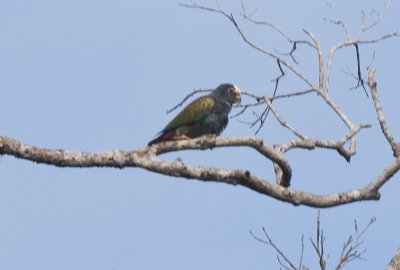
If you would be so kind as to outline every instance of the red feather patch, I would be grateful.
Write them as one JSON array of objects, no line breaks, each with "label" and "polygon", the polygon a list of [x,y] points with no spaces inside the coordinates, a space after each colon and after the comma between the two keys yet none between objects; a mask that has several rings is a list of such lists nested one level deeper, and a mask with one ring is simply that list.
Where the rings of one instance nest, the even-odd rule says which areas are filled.
[{"label": "red feather patch", "polygon": [[161,134],[161,135],[156,138],[148,143],[148,146],[150,146],[150,145],[164,141],[168,141],[173,139],[175,135],[176,135],[175,130],[171,130]]}]

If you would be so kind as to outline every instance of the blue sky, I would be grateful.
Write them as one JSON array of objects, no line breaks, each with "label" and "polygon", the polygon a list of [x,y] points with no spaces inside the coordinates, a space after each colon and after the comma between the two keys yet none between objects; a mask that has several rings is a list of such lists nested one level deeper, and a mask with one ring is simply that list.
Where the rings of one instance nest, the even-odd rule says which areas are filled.
[{"label": "blue sky", "polygon": [[[50,148],[92,151],[115,149],[131,150],[143,147],[173,117],[164,113],[194,88],[210,88],[224,82],[230,82],[256,94],[272,95],[274,83],[270,81],[279,74],[276,63],[245,45],[230,23],[216,14],[182,8],[177,1],[76,0],[62,1],[35,0],[0,1],[0,112],[1,118],[0,133],[34,145]],[[255,193],[245,188],[162,176],[139,169],[61,169],[19,160],[4,155],[0,161],[0,269],[279,269],[273,249],[256,242],[249,233],[249,229],[262,237],[262,226],[283,250],[297,263],[300,252],[302,233],[306,238],[304,261],[310,268],[317,269],[317,260],[308,241],[309,235],[314,237],[317,209],[289,205]],[[349,165],[333,151],[291,151],[287,156],[293,167],[292,188],[323,194],[341,191],[366,185],[392,160],[391,151],[380,132],[371,101],[361,89],[349,90],[357,81],[342,73],[342,68],[356,68],[354,47],[338,52],[333,68],[331,83],[332,96],[355,123],[372,123],[372,128],[361,132],[358,137],[358,152]],[[397,175],[381,189],[382,197],[379,202],[363,202],[321,211],[322,224],[326,235],[326,253],[331,255],[327,264],[332,268],[336,263],[343,244],[352,232],[354,218],[362,227],[374,215],[378,220],[365,235],[366,261],[353,262],[348,269],[383,269],[399,247],[400,223],[398,200],[399,180]],[[256,17],[276,24],[294,38],[305,38],[302,28],[312,31],[321,41],[326,56],[330,47],[345,38],[342,29],[324,21],[323,17],[334,18],[331,9],[322,1],[258,1],[246,0],[245,5],[251,12],[257,8]],[[372,60],[377,70],[376,77],[386,118],[395,136],[399,137],[398,115],[397,66],[400,60],[399,40],[395,38],[378,44],[360,47],[363,73]],[[283,116],[307,135],[332,139],[344,137],[346,131],[338,119],[318,98],[310,96],[276,102],[276,106]],[[272,164],[249,149],[231,148],[207,151],[167,154],[164,158],[182,157],[186,163],[246,169],[273,182]],[[357,33],[362,9],[368,12],[372,7],[382,11],[384,2],[366,1],[331,1],[353,34]],[[249,24],[238,17],[238,21],[251,39],[271,50],[287,51],[291,47],[280,36],[268,29]],[[393,1],[391,9],[381,24],[363,36],[366,40],[399,29],[399,2]],[[259,135],[269,145],[284,142],[293,137],[271,117]],[[316,58],[311,49],[299,46],[296,56],[304,73],[316,81]],[[223,135],[252,135],[254,130],[233,119]],[[280,91],[304,90],[304,86],[290,75],[281,80]],[[220,1],[222,7],[238,16],[241,1]],[[215,1],[198,1],[199,4],[215,6]],[[241,120],[252,120],[250,112]]]}]

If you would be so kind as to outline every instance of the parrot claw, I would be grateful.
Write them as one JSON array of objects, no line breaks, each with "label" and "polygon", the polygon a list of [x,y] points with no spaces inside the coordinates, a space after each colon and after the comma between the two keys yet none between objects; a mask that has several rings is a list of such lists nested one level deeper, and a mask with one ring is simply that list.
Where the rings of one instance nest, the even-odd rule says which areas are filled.
[{"label": "parrot claw", "polygon": [[200,142],[200,144],[204,144],[209,142],[215,139],[216,137],[217,139],[217,135],[215,134],[208,134],[203,136],[202,135]]}]

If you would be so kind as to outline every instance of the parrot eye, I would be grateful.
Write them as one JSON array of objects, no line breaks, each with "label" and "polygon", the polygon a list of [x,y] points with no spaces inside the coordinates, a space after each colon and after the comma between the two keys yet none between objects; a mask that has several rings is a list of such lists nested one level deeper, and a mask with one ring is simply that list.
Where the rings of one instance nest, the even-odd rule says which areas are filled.
[{"label": "parrot eye", "polygon": [[234,93],[235,91],[235,89],[233,88],[229,88],[228,91],[230,93]]}]

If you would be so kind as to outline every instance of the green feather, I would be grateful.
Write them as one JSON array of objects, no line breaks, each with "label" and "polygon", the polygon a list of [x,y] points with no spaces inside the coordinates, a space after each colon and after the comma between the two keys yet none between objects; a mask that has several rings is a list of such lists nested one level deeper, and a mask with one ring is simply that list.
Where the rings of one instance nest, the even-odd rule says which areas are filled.
[{"label": "green feather", "polygon": [[212,110],[215,104],[214,98],[210,96],[204,96],[195,100],[191,103],[183,110],[172,120],[166,126],[163,131],[166,131],[174,129],[178,129],[178,133],[182,134],[186,133],[185,130],[189,127],[184,126],[199,122],[207,116]]}]

